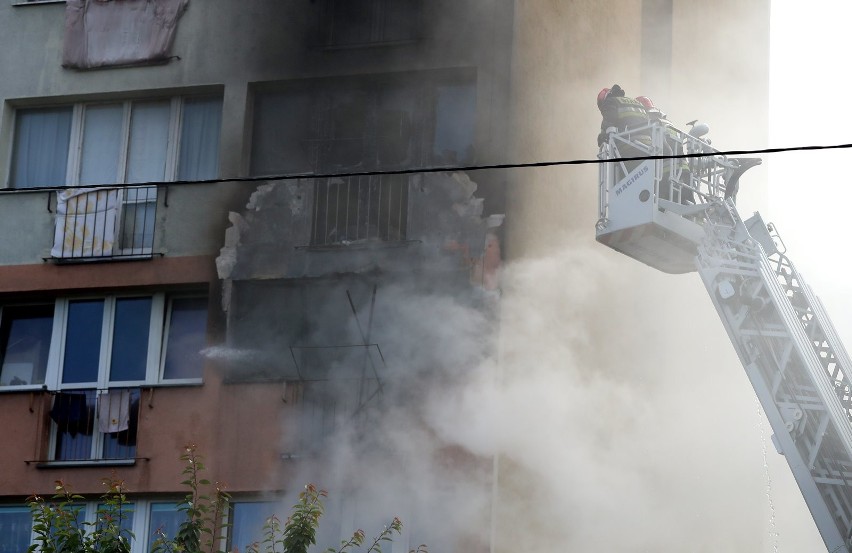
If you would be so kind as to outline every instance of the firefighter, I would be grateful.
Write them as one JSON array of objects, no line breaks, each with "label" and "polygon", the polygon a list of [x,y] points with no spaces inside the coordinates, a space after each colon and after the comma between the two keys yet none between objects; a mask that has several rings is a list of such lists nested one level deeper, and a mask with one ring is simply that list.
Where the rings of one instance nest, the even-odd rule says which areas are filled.
[{"label": "firefighter", "polygon": [[648,115],[644,106],[634,98],[626,97],[624,91],[617,83],[612,88],[604,88],[599,92],[597,100],[598,107],[603,117],[601,125],[601,132],[598,137],[598,146],[602,145],[607,139],[607,129],[611,127],[616,128],[618,132],[622,132],[648,125]]},{"label": "firefighter", "polygon": [[[659,197],[668,200],[672,198],[673,189],[680,189],[680,202],[684,204],[695,204],[693,189],[690,187],[691,181],[691,173],[687,158],[663,159],[663,168],[660,183]],[[665,134],[664,155],[684,155],[683,139],[679,133],[666,118],[666,114],[661,112],[647,96],[639,96],[635,99],[643,105],[651,121],[663,126]]]},{"label": "firefighter", "polygon": [[[649,118],[645,107],[635,99],[625,96],[625,92],[617,83],[610,88],[604,88],[599,92],[597,100],[598,107],[602,115],[601,131],[597,138],[599,147],[608,140],[607,129],[614,128],[621,133],[637,129],[647,128],[630,134],[629,141],[643,145],[647,148],[637,147],[622,142],[617,145],[619,157],[640,157],[648,154],[651,143],[651,138],[648,130]],[[628,161],[623,163],[629,173],[639,165],[642,161]]]}]

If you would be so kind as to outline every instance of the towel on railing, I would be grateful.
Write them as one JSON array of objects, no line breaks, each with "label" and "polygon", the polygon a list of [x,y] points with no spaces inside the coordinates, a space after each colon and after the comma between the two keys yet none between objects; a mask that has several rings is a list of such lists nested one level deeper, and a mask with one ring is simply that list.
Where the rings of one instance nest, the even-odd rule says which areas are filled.
[{"label": "towel on railing", "polygon": [[98,425],[100,433],[116,433],[129,429],[131,392],[129,390],[112,390],[112,391],[100,393],[98,407]]},{"label": "towel on railing", "polygon": [[57,195],[57,207],[54,242],[50,255],[55,258],[82,257],[100,257],[112,255],[115,237],[116,215],[117,207],[120,203],[121,189],[105,189],[80,188],[64,190]]}]

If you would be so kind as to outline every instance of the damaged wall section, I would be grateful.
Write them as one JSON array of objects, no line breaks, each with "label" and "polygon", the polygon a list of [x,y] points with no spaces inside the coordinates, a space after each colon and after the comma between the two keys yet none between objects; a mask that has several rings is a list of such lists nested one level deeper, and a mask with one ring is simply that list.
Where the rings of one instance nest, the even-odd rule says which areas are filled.
[{"label": "damaged wall section", "polygon": [[[370,493],[370,482],[381,480],[381,491],[402,503],[394,507],[410,514],[418,531],[452,541],[477,544],[464,550],[483,551],[488,537],[468,534],[486,526],[490,510],[486,499],[491,488],[491,461],[442,442],[429,422],[428,399],[432,393],[444,396],[496,352],[497,275],[500,264],[499,232],[503,216],[483,214],[484,199],[476,196],[477,185],[464,172],[424,174],[407,177],[404,192],[405,212],[395,240],[381,230],[381,218],[362,217],[364,211],[373,212],[377,192],[386,199],[387,188],[370,187],[370,208],[356,192],[358,181],[306,179],[269,182],[259,186],[242,214],[230,213],[231,226],[217,262],[227,320],[226,344],[207,351],[236,398],[254,386],[283,382],[280,453],[284,468],[299,471],[299,481],[322,481],[324,486],[350,494]],[[457,533],[448,531],[449,521],[434,522],[441,503],[465,504],[476,524]],[[327,223],[319,241],[315,226],[318,217]]]}]

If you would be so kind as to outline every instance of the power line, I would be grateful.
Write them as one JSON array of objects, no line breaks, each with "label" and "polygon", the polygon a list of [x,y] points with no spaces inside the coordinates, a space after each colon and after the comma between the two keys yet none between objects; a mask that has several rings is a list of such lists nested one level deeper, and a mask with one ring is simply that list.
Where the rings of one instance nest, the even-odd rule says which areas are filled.
[{"label": "power line", "polygon": [[[682,154],[678,155],[664,155],[621,157],[607,159],[591,158],[519,163],[441,166],[380,170],[319,173],[296,173],[260,176],[170,181],[159,181],[140,183],[78,185],[87,188],[142,187],[180,185],[209,184],[232,182],[257,182],[328,178],[336,178],[452,172],[469,172],[491,170],[537,168],[578,165],[595,165],[628,161],[699,158],[703,157],[748,155],[781,153],[785,152],[848,149],[852,148],[852,143],[831,145],[815,145],[743,150],[732,150]],[[0,189],[1,192],[52,191],[69,187],[33,187],[18,189]]]}]

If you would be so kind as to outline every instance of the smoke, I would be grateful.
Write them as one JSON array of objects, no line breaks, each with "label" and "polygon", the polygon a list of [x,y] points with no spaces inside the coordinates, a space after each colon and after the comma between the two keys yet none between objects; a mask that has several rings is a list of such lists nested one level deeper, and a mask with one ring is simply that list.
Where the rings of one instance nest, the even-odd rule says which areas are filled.
[{"label": "smoke", "polygon": [[[443,289],[425,292],[408,282],[378,289],[373,336],[389,362],[380,406],[364,423],[346,426],[327,441],[321,462],[302,469],[293,482],[316,481],[331,491],[331,498],[321,537],[332,545],[340,534],[362,527],[369,533],[399,514],[413,533],[404,537],[410,547],[425,541],[432,551],[485,550],[493,537],[495,550],[567,551],[771,551],[780,542],[768,499],[783,513],[799,498],[780,457],[774,453],[757,402],[695,275],[680,277],[662,275],[617,256],[578,234],[559,237],[568,246],[556,255],[511,263],[503,271],[503,294],[497,313]],[[795,532],[781,532],[788,547],[797,545]],[[632,283],[641,283],[646,298],[638,298]]]}]

